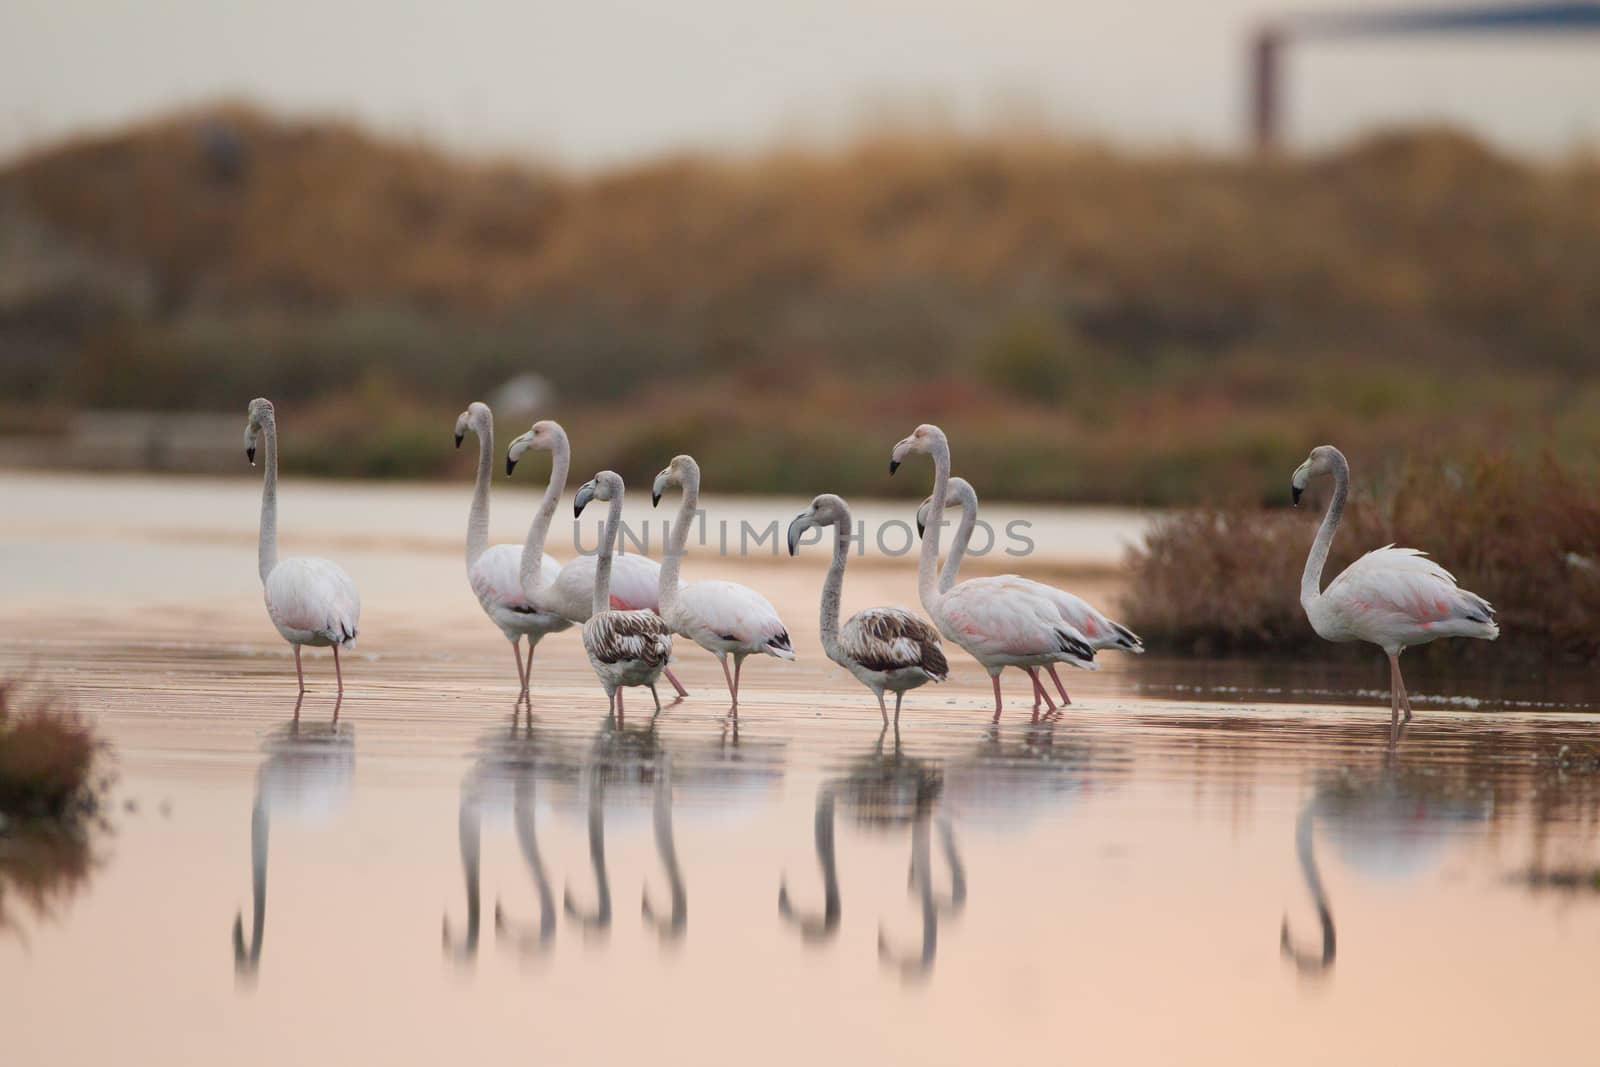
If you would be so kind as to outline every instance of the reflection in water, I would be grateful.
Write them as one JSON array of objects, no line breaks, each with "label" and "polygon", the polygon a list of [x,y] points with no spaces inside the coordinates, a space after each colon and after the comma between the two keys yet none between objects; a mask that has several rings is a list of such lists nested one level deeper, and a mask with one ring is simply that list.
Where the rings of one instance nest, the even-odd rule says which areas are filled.
[{"label": "reflection in water", "polygon": [[80,825],[62,826],[47,821],[0,830],[0,931],[13,930],[26,943],[26,936],[10,908],[10,902],[20,899],[38,920],[48,920],[58,915],[58,907],[86,886],[95,864],[86,827]]},{"label": "reflection in water", "polygon": [[458,812],[458,842],[467,898],[466,932],[460,941],[455,940],[447,915],[442,923],[442,940],[446,953],[460,963],[474,960],[479,946],[482,912],[481,863],[481,827],[486,810],[498,815],[510,809],[518,845],[538,894],[540,918],[537,927],[524,928],[509,918],[497,897],[495,912],[496,937],[512,944],[524,959],[534,959],[552,948],[556,930],[554,896],[537,841],[535,794],[537,780],[555,781],[575,777],[578,769],[559,744],[534,729],[530,721],[525,731],[497,729],[480,741],[475,759],[461,785]]},{"label": "reflection in water", "polygon": [[1391,754],[1377,773],[1342,770],[1325,776],[1296,820],[1296,853],[1307,889],[1318,914],[1322,934],[1320,950],[1298,948],[1285,915],[1280,928],[1280,952],[1304,974],[1324,974],[1333,967],[1337,954],[1336,929],[1331,905],[1315,855],[1316,830],[1332,842],[1345,865],[1371,878],[1415,878],[1436,865],[1447,845],[1449,828],[1486,822],[1494,809],[1490,797],[1464,789],[1455,782],[1430,773],[1408,770]]},{"label": "reflection in water", "polygon": [[[837,935],[843,911],[836,852],[835,829],[836,810],[841,805],[863,828],[896,829],[909,825],[911,844],[909,889],[919,902],[922,938],[914,950],[895,950],[884,928],[880,925],[878,945],[879,956],[909,980],[927,976],[935,963],[940,916],[959,914],[967,898],[965,871],[950,820],[934,816],[943,792],[943,775],[938,763],[904,755],[897,729],[892,752],[884,752],[887,726],[869,754],[852,761],[843,775],[826,781],[818,788],[814,816],[815,849],[823,880],[823,907],[820,914],[798,912],[792,903],[786,879],[781,879],[777,906],[782,920],[798,930],[803,943],[818,945],[831,941]],[[950,892],[942,897],[935,892],[931,845],[931,826],[938,821],[942,848],[950,874]]]},{"label": "reflection in water", "polygon": [[259,969],[263,945],[266,913],[269,829],[273,814],[309,824],[321,823],[341,808],[348,798],[354,761],[354,731],[352,725],[335,722],[304,726],[299,719],[301,700],[297,700],[293,720],[273,730],[262,744],[265,756],[258,770],[251,821],[252,919],[249,942],[245,940],[242,912],[236,915],[232,935],[236,973],[242,981],[252,979]]},{"label": "reflection in water", "polygon": [[669,884],[670,894],[670,910],[666,918],[658,919],[646,886],[641,895],[641,910],[644,918],[654,924],[663,943],[680,940],[686,931],[687,917],[687,895],[676,851],[672,820],[672,764],[669,756],[663,755],[658,759],[653,806],[653,825],[655,845]]}]

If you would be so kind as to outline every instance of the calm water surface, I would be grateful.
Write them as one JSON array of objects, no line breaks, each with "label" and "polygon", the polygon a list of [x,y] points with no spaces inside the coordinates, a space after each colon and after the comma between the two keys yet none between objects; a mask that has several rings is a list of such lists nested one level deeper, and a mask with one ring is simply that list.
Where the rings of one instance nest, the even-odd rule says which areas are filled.
[{"label": "calm water surface", "polygon": [[[870,696],[820,655],[813,608],[826,554],[737,565],[735,576],[767,592],[792,626],[800,662],[750,662],[739,723],[729,722],[716,661],[687,647],[678,658],[692,697],[653,719],[638,698],[613,722],[571,632],[539,647],[532,721],[511,725],[515,676],[504,644],[468,594],[455,546],[396,535],[390,516],[414,511],[429,526],[439,490],[383,490],[329,532],[286,485],[282,517],[334,542],[293,546],[338,556],[364,589],[363,635],[336,723],[327,655],[308,653],[309,692],[296,724],[292,660],[260,609],[251,521],[204,507],[253,508],[242,487],[46,479],[63,511],[34,506],[0,515],[0,670],[47,677],[99,723],[115,749],[109,824],[83,857],[0,855],[0,989],[7,1063],[439,1063],[480,1056],[575,1064],[644,1056],[661,1062],[970,1061],[1041,1055],[1097,1063],[1520,1062],[1587,1049],[1600,918],[1600,747],[1584,679],[1416,679],[1418,722],[1389,752],[1383,665],[1207,665],[1150,656],[1067,677],[1076,703],[1056,720],[1032,722],[1016,683],[1002,724],[990,725],[986,676],[960,657],[951,684],[911,694],[900,730],[882,731]],[[846,577],[846,608],[915,600],[911,572],[880,563]],[[94,495],[115,491],[119,513],[95,522]],[[1111,603],[1114,580],[1089,577],[1077,587]],[[690,574],[736,569],[699,558]]]}]

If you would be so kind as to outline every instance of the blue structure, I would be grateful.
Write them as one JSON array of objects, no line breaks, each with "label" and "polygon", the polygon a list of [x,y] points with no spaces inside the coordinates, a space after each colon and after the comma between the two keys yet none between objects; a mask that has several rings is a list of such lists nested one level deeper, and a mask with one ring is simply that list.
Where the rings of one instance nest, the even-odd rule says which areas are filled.
[{"label": "blue structure", "polygon": [[1458,8],[1445,7],[1382,11],[1327,12],[1291,15],[1262,26],[1255,34],[1251,46],[1251,133],[1258,150],[1270,149],[1278,142],[1280,114],[1279,99],[1283,48],[1289,41],[1471,32],[1500,33],[1600,33],[1600,2],[1562,2],[1558,3],[1518,3]]}]

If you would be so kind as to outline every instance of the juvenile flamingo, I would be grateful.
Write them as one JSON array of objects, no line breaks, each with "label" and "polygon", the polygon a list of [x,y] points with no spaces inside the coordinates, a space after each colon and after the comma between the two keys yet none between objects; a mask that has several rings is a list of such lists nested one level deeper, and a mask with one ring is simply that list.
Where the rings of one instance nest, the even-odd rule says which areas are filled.
[{"label": "juvenile flamingo", "polygon": [[607,695],[609,714],[618,713],[617,692],[623,686],[645,686],[651,690],[657,713],[662,709],[655,685],[671,655],[672,635],[665,620],[650,610],[611,610],[609,591],[613,551],[621,516],[624,487],[621,477],[612,471],[603,471],[578,490],[573,513],[579,516],[590,499],[609,503],[592,595],[592,612],[581,633],[588,658]]},{"label": "juvenile flamingo", "polygon": [[340,699],[343,692],[339,650],[353,648],[358,632],[360,601],[354,582],[338,564],[321,558],[297,557],[279,560],[277,549],[277,495],[278,453],[274,406],[267,399],[257,398],[249,404],[247,427],[244,436],[247,458],[254,467],[258,440],[264,441],[264,477],[259,536],[258,565],[268,614],[281,636],[293,646],[300,694],[305,692],[301,655],[302,646],[332,647]]},{"label": "juvenile flamingo", "polygon": [[[1093,648],[1075,628],[1062,619],[1054,603],[1036,592],[1003,579],[981,578],[961,582],[941,593],[936,574],[942,523],[933,523],[923,541],[919,569],[919,595],[924,608],[946,638],[961,646],[990,673],[995,697],[995,719],[998,723],[1002,710],[999,676],[1004,667],[1015,666],[1027,671],[1033,684],[1035,717],[1041,701],[1053,711],[1054,706],[1038,678],[1038,667],[1061,661],[1087,669],[1095,669]],[[926,453],[933,459],[935,472],[932,500],[947,499],[950,474],[950,454],[947,438],[939,427],[926,423],[895,445],[890,464],[891,476],[909,453]]]},{"label": "juvenile flamingo", "polygon": [[[1083,636],[1087,643],[1096,650],[1114,648],[1140,654],[1145,651],[1142,641],[1131,631],[1110,619],[1080,597],[1040,582],[1014,575],[999,576],[1044,596],[1054,603],[1062,618]],[[975,490],[965,479],[952,476],[945,507],[960,506],[963,514],[940,576],[939,591],[946,592],[954,585],[977,523],[978,501]],[[919,535],[924,534],[933,508],[933,498],[929,497],[919,508],[917,522]],[[1055,684],[1064,705],[1071,702],[1054,664],[1050,663],[1046,668]]]},{"label": "juvenile flamingo", "polygon": [[[479,458],[466,538],[466,563],[470,586],[487,616],[500,628],[512,646],[520,684],[519,698],[528,698],[531,664],[536,644],[546,635],[567,629],[573,624],[561,615],[535,606],[523,590],[520,576],[523,548],[518,545],[488,545],[490,479],[493,460],[493,417],[488,405],[475,401],[455,421],[455,445],[460,448],[469,429],[477,435],[479,446]],[[552,583],[562,567],[540,550],[542,583]],[[519,645],[525,635],[527,639],[526,663]]]},{"label": "juvenile flamingo", "polygon": [[1407,648],[1443,637],[1459,636],[1495,640],[1500,632],[1489,603],[1481,596],[1459,588],[1453,576],[1418,550],[1386,546],[1366,553],[1320,591],[1321,575],[1348,497],[1349,465],[1339,449],[1326,445],[1315,448],[1292,475],[1292,496],[1295,506],[1312,477],[1332,473],[1335,491],[1309,553],[1302,579],[1300,601],[1313,628],[1322,638],[1336,642],[1359,640],[1376,644],[1386,652],[1391,670],[1391,740],[1398,740],[1402,709],[1406,723],[1413,717],[1397,657]]},{"label": "juvenile flamingo", "polygon": [[[692,456],[678,455],[653,481],[652,503],[658,506],[664,491],[678,485],[683,493],[679,513],[673,524],[660,574],[660,610],[674,633],[681,634],[716,655],[722,665],[732,700],[730,714],[737,717],[740,670],[745,656],[762,653],[786,660],[796,659],[789,635],[774,607],[765,597],[748,587],[728,581],[704,580],[680,587],[679,574],[689,529],[699,502],[700,470]],[[730,675],[727,660],[731,653],[735,665]]]},{"label": "juvenile flamingo", "polygon": [[[540,420],[508,445],[506,468],[508,477],[525,454],[532,450],[551,452],[552,460],[548,487],[529,529],[522,554],[524,560],[545,558],[544,549],[553,515],[566,484],[570,466],[570,442],[562,426],[553,420]],[[560,567],[553,580],[548,577],[548,567],[539,584],[537,604],[580,626],[590,618],[598,557],[582,553]],[[649,610],[659,612],[660,564],[645,556],[633,553],[614,556],[612,561],[610,607],[621,610]],[[668,667],[663,673],[680,699],[689,694]],[[531,568],[523,572],[522,584],[525,594],[533,576]]]},{"label": "juvenile flamingo", "polygon": [[895,725],[899,719],[904,693],[931,681],[944,681],[948,675],[948,664],[942,650],[939,634],[933,626],[909,611],[894,607],[869,608],[855,614],[840,628],[842,582],[850,548],[851,515],[846,501],[833,494],[817,495],[808,509],[790,523],[787,540],[790,556],[797,554],[800,537],[806,529],[832,525],[835,529],[834,555],[822,589],[820,613],[821,640],[826,656],[848,670],[877,697],[885,726],[889,721],[884,698],[885,689],[896,693]]}]

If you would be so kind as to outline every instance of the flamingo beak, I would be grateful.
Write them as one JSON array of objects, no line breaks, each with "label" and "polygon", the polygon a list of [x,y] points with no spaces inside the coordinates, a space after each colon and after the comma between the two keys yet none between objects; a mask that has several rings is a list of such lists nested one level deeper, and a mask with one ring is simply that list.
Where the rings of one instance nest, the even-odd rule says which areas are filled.
[{"label": "flamingo beak", "polygon": [[513,473],[517,460],[509,455],[508,454],[506,461],[506,473],[508,477]]},{"label": "flamingo beak", "polygon": [[255,461],[256,448],[253,446],[248,446],[246,450],[247,458],[253,468]]},{"label": "flamingo beak", "polygon": [[800,536],[808,525],[808,513],[802,513],[795,518],[788,527],[787,536],[787,544],[789,553],[792,557],[797,555]]},{"label": "flamingo beak", "polygon": [[459,449],[464,441],[464,434],[458,433],[454,435],[455,447]]},{"label": "flamingo beak", "polygon": [[1292,506],[1298,507],[1303,491],[1299,486],[1291,486],[1292,502]]},{"label": "flamingo beak", "polygon": [[594,498],[594,482],[590,481],[584,484],[578,491],[574,503],[574,517],[579,517],[588,503]]},{"label": "flamingo beak", "polygon": [[889,468],[889,474],[893,476],[901,464],[899,460],[890,459]]}]

